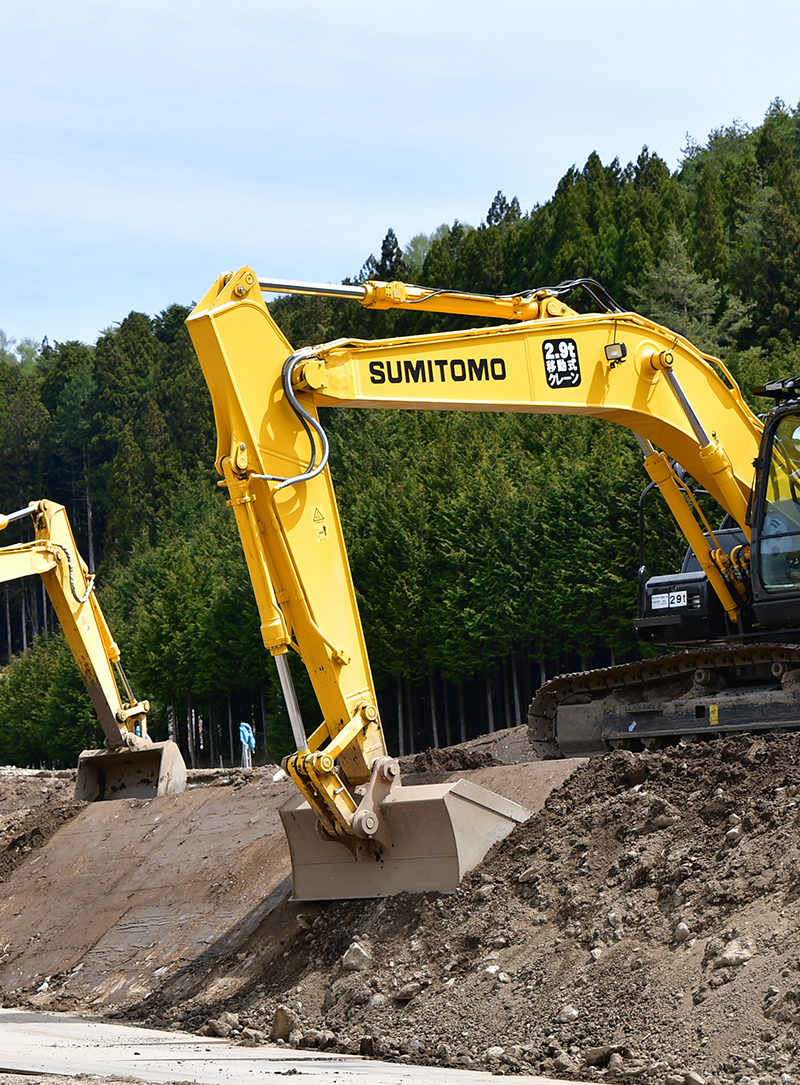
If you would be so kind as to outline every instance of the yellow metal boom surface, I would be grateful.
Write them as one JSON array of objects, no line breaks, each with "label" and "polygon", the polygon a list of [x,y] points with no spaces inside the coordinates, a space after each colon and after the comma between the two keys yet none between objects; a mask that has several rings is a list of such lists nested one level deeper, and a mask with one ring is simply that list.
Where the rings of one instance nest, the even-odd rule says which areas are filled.
[{"label": "yellow metal boom surface", "polygon": [[[668,457],[677,461],[727,510],[749,538],[746,514],[762,427],[724,367],[683,338],[633,312],[578,314],[546,290],[504,299],[427,290],[398,283],[329,288],[260,282],[252,268],[219,277],[187,321],[212,397],[218,434],[217,465],[235,512],[258,604],[264,645],[278,658],[293,646],[306,664],[325,721],[308,738],[295,731],[299,751],[285,764],[329,835],[359,836],[357,785],[366,783],[386,750],[322,433],[317,424],[317,406],[522,412],[589,415],[622,425],[637,434],[648,472],[660,487],[729,615],[735,619],[738,599],[721,557],[709,544]],[[268,311],[261,288],[349,296],[373,308],[421,308],[501,319],[505,324],[471,330],[373,341],[342,340],[294,352]]]}]

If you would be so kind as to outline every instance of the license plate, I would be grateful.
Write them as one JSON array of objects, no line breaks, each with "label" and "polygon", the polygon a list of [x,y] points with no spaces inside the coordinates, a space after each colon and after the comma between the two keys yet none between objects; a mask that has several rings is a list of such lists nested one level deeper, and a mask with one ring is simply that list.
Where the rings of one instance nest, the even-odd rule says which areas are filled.
[{"label": "license plate", "polygon": [[687,606],[687,590],[683,590],[654,594],[651,598],[651,606],[653,610],[660,610],[678,608]]}]

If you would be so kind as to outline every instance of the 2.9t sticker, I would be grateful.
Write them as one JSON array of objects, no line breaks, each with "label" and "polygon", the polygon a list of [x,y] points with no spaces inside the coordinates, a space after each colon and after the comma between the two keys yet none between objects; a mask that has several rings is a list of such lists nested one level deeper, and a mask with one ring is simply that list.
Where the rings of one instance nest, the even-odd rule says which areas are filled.
[{"label": "2.9t sticker", "polygon": [[579,363],[576,343],[572,338],[547,340],[543,341],[543,354],[547,381],[549,388],[572,387],[577,387],[581,382]]}]

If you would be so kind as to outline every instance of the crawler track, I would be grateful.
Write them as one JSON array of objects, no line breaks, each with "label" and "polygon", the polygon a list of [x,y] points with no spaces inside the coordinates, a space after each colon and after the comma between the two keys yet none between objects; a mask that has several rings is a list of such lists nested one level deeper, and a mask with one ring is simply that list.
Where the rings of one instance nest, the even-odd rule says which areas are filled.
[{"label": "crawler track", "polygon": [[531,745],[542,758],[598,754],[617,747],[646,748],[688,737],[730,734],[737,731],[800,728],[800,645],[761,644],[748,646],[729,646],[677,653],[653,659],[560,676],[542,685],[529,709],[528,723]]}]

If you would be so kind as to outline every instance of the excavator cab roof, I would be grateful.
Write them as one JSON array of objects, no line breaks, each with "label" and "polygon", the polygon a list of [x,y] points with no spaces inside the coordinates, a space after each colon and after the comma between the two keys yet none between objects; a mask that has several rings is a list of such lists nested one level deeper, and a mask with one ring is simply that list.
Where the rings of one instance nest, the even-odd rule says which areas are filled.
[{"label": "excavator cab roof", "polygon": [[800,375],[788,378],[778,379],[767,382],[763,385],[752,389],[752,393],[761,397],[774,399],[776,406],[785,404],[791,401],[800,400]]}]

